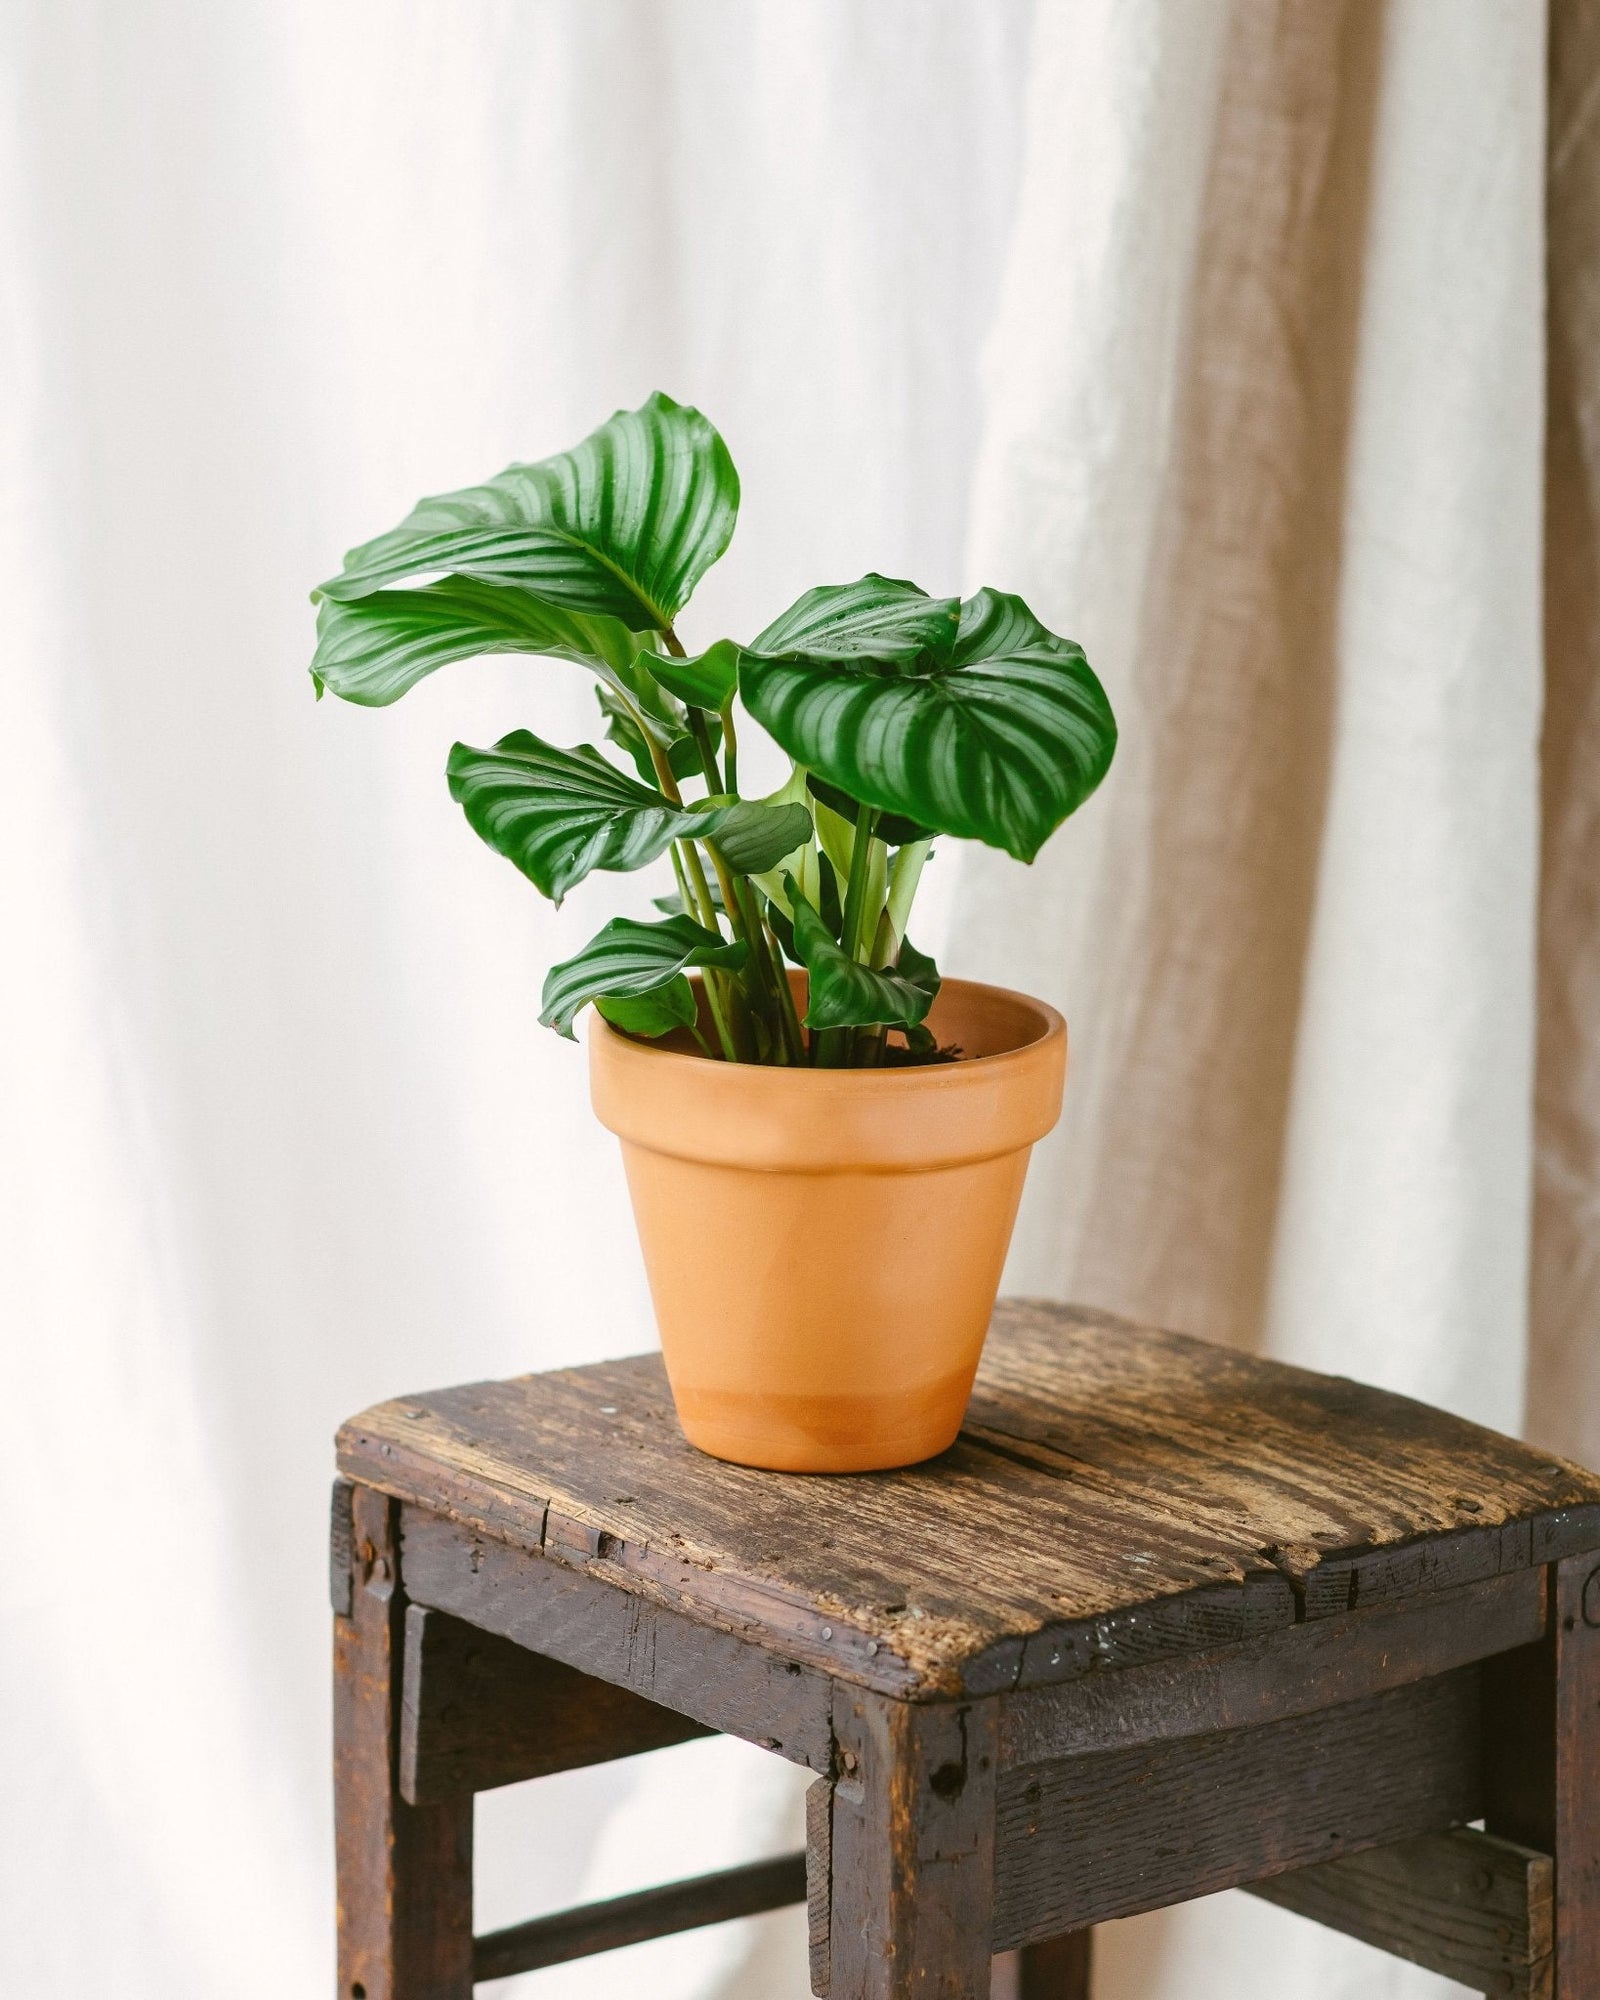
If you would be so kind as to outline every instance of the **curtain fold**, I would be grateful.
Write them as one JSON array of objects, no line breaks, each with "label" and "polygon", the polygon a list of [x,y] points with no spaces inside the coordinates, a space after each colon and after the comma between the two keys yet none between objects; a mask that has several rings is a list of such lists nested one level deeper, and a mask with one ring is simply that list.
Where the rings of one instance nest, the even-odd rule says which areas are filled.
[{"label": "curtain fold", "polygon": [[1545,710],[1542,743],[1542,832],[1529,1432],[1560,1452],[1600,1464],[1600,7],[1591,0],[1555,0],[1551,10],[1548,221],[1548,423],[1545,477]]}]

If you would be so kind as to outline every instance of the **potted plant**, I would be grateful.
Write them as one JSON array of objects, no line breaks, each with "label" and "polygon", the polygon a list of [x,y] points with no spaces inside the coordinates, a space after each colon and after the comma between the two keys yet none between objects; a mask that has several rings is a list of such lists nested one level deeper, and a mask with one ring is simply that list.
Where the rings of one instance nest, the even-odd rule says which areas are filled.
[{"label": "potted plant", "polygon": [[[977,1365],[1032,1146],[1058,1118],[1066,1061],[1065,1024],[1050,1007],[1021,995],[941,975],[907,935],[914,895],[935,836],[978,839],[1026,861],[1105,776],[1116,742],[1111,706],[1079,647],[1046,630],[1019,598],[986,589],[963,601],[878,575],[809,591],[746,645],[723,639],[689,654],[676,623],[698,580],[729,545],[740,484],[722,438],[701,414],[658,394],[562,454],[420,504],[398,527],[354,549],[320,590],[315,688],[364,705],[387,705],[446,662],[496,651],[551,656],[592,671],[608,747],[559,748],[520,728],[487,748],[452,747],[447,782],[474,830],[556,904],[589,873],[670,861],[675,888],[649,920],[619,916],[547,976],[540,1020],[567,1037],[586,1005],[594,1108],[620,1138],[674,1398],[687,1437],[718,1457],[781,1470],[852,1471],[914,1463],[955,1438]],[[740,735],[752,717],[792,760],[787,782],[758,800],[740,793]]]}]

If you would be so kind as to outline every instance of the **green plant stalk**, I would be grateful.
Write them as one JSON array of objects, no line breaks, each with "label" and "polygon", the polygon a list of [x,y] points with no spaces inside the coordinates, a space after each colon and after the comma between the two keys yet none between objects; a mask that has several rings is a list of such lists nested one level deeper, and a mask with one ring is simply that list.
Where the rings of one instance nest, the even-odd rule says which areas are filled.
[{"label": "green plant stalk", "polygon": [[[870,873],[873,829],[878,817],[878,810],[862,802],[858,810],[843,909],[841,947],[851,957],[859,961],[865,957],[861,940],[866,924],[867,885]],[[850,1067],[857,1031],[851,1028],[826,1029],[814,1042],[814,1062],[821,1067]]]},{"label": "green plant stalk", "polygon": [[720,773],[703,711],[690,705],[688,712],[690,731],[710,792],[714,794],[732,793],[731,783],[725,787]]},{"label": "green plant stalk", "polygon": [[[743,972],[730,976],[730,1020],[738,1047],[749,1050],[739,1060],[754,1061],[756,1057],[746,981],[760,985],[760,965],[757,943],[753,936],[732,875],[711,841],[706,841],[706,848],[715,872],[730,926],[736,938],[744,942],[750,955]],[[686,843],[696,866],[700,866],[695,843]]]},{"label": "green plant stalk", "polygon": [[719,713],[723,734],[726,788],[729,793],[738,796],[737,773],[738,746],[733,717],[734,698],[730,696],[728,701]]},{"label": "green plant stalk", "polygon": [[[922,841],[907,844],[898,849],[889,871],[884,905],[877,924],[870,960],[873,970],[886,970],[896,964],[908,925],[909,913],[932,842]],[[888,1030],[882,1026],[858,1031],[857,1058],[863,1066],[882,1066]]]},{"label": "green plant stalk", "polygon": [[[707,929],[721,935],[721,928],[699,856],[692,840],[676,840],[672,846],[673,864],[686,909],[692,906],[697,919]],[[742,1061],[727,992],[720,973],[708,966],[703,973],[703,982],[724,1056],[731,1061]],[[628,704],[648,749],[660,789],[672,804],[682,806],[682,795],[668,761],[639,711]]]},{"label": "green plant stalk", "polygon": [[[770,964],[766,958],[764,929],[743,897],[713,840],[705,843],[722,895],[723,905],[736,938],[744,942],[750,954],[746,973],[739,982],[733,982],[729,998],[730,1023],[737,1045],[750,1051],[739,1059],[758,1060],[752,1024],[748,1016],[748,990],[753,988],[758,997],[765,987],[767,999],[775,1001]],[[708,787],[713,794],[723,794],[724,787],[703,712],[691,705],[688,710],[691,733]],[[682,649],[674,634],[668,633],[669,648],[682,657]],[[787,1045],[780,1026],[776,1044],[787,1056]]]},{"label": "green plant stalk", "polygon": [[810,1053],[805,1032],[799,1017],[781,948],[771,927],[763,917],[762,928],[768,942],[769,952],[774,968],[780,1010],[784,1023],[786,1036],[795,1052],[796,1063],[809,1063]]},{"label": "green plant stalk", "polygon": [[[673,862],[686,908],[692,906],[702,926],[721,935],[721,928],[697,850],[690,840],[678,840],[672,846]],[[702,979],[723,1054],[730,1061],[740,1061],[739,1038],[735,1032],[729,993],[724,984],[725,975],[709,966],[702,971]]]},{"label": "green plant stalk", "polygon": [[878,817],[878,810],[863,802],[858,810],[843,912],[841,946],[847,954],[859,962],[863,957],[862,943],[866,917],[866,890],[870,873],[873,830]]},{"label": "green plant stalk", "polygon": [[[708,967],[701,975],[724,1057],[732,1062],[738,1060],[725,1004],[726,997],[716,982],[721,976]],[[703,908],[712,921],[709,927],[720,929],[715,920],[715,910],[709,908],[709,892],[702,898],[695,897],[684,862],[683,851],[688,843],[674,840],[669,852],[683,907],[686,912]],[[691,1031],[708,1057],[712,1054],[696,1024]]]},{"label": "green plant stalk", "polygon": [[884,909],[879,922],[871,963],[875,969],[883,969],[895,961],[908,927],[909,915],[923,869],[932,847],[932,841],[918,841],[899,848],[890,870]]},{"label": "green plant stalk", "polygon": [[781,960],[760,913],[755,893],[747,879],[738,878],[736,892],[754,948],[759,972],[777,1027],[776,1041],[785,1063],[791,1065],[805,1062],[806,1050]]}]

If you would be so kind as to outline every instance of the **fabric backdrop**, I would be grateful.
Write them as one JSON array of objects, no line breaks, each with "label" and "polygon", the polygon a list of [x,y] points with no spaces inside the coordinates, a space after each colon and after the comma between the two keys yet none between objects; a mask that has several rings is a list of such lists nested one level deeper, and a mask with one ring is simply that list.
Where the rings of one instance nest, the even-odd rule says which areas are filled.
[{"label": "fabric backdrop", "polygon": [[[1390,0],[239,0],[14,0],[0,15],[0,567],[6,603],[0,757],[0,1212],[6,1450],[0,1457],[0,1987],[72,2000],[315,1994],[332,1980],[323,1537],[330,1431],[348,1411],[404,1388],[638,1350],[653,1336],[612,1143],[589,1120],[582,1059],[532,1022],[542,966],[640,891],[610,879],[556,916],[465,833],[440,777],[445,746],[526,723],[575,741],[593,710],[577,670],[501,660],[452,670],[378,714],[310,700],[308,586],[417,497],[559,447],[657,386],[708,409],[741,466],[746,519],[690,617],[698,637],[750,629],[808,584],[879,568],[940,588],[1016,588],[1087,646],[1120,708],[1124,743],[1111,781],[1033,869],[947,850],[928,878],[945,963],[1037,988],[1069,1013],[1076,1051],[1066,1119],[1035,1165],[1011,1279],[1398,1386],[1600,1462],[1600,9],[1584,1]],[[480,1801],[479,1918],[490,1924],[793,1842],[797,1781],[759,1753],[713,1741]],[[1234,1896],[1102,1933],[1099,2000],[1420,2000],[1452,1989]],[[647,1990],[664,2000],[786,2000],[805,1991],[801,1921],[789,1913],[519,1981],[530,2000]]]}]

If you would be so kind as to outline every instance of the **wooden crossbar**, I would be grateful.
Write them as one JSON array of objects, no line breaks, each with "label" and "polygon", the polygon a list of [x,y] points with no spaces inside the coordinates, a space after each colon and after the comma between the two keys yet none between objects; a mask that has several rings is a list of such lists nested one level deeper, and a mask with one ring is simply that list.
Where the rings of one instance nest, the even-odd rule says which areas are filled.
[{"label": "wooden crossbar", "polygon": [[1547,2000],[1551,1990],[1553,1864],[1549,1856],[1468,1828],[1428,1835],[1280,1875],[1250,1886],[1250,1893],[1417,1964],[1473,1991],[1516,2000]]},{"label": "wooden crossbar", "polygon": [[802,1851],[570,1909],[477,1937],[473,1944],[473,1982],[489,1981],[680,1932],[801,1903],[806,1900],[806,1857]]}]

